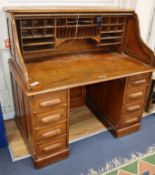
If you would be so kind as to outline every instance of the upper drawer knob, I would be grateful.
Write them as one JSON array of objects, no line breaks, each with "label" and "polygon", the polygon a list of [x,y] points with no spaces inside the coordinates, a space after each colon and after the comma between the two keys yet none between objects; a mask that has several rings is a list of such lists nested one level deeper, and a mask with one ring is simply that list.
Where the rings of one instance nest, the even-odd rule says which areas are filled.
[{"label": "upper drawer knob", "polygon": [[47,139],[58,135],[62,133],[60,132],[62,132],[60,128],[58,129],[56,129],[52,131],[42,134],[41,137]]},{"label": "upper drawer knob", "polygon": [[138,93],[133,93],[129,95],[130,100],[131,99],[134,99],[139,98],[143,96],[143,92],[136,92]]},{"label": "upper drawer knob", "polygon": [[128,107],[127,110],[129,112],[133,112],[138,110],[142,107],[139,105],[133,105],[135,106]]},{"label": "upper drawer knob", "polygon": [[125,121],[126,124],[131,124],[138,121],[138,117],[134,117],[136,118],[132,118]]},{"label": "upper drawer knob", "polygon": [[55,122],[60,120],[61,118],[61,114],[52,114],[54,115],[50,115],[42,118],[41,121],[41,122],[45,124]]},{"label": "upper drawer knob", "polygon": [[146,83],[146,79],[142,79],[140,80],[136,80],[132,81],[133,86],[134,85],[138,85]]},{"label": "upper drawer knob", "polygon": [[55,143],[57,144],[50,145],[43,148],[43,150],[44,152],[53,151],[61,147],[61,143]]},{"label": "upper drawer knob", "polygon": [[59,104],[61,103],[61,99],[60,98],[56,98],[54,99],[53,99],[41,102],[40,105],[42,107],[49,107],[54,105]]}]

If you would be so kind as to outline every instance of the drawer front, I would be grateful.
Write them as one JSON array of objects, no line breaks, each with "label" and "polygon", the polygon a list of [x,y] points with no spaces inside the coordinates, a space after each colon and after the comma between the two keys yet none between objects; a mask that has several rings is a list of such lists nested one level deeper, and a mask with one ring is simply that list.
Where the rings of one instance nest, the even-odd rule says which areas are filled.
[{"label": "drawer front", "polygon": [[128,88],[135,88],[144,86],[148,85],[150,78],[150,73],[146,73],[148,74],[142,74],[134,76],[128,78]]},{"label": "drawer front", "polygon": [[31,106],[32,104],[32,109],[33,113],[38,113],[36,114],[47,112],[55,109],[59,109],[61,107],[67,106],[68,104],[68,94],[66,89],[65,91],[53,92],[48,93],[44,94],[40,94],[33,97],[32,96],[32,101]]},{"label": "drawer front", "polygon": [[126,127],[140,122],[141,117],[142,113],[140,112],[136,113],[135,113],[127,115],[121,115],[121,120],[120,124],[122,127]]},{"label": "drawer front", "polygon": [[67,141],[66,137],[67,138],[65,134],[64,136],[54,139],[53,140],[43,144],[44,143],[38,143],[35,148],[37,157],[45,155],[53,154],[63,150],[67,148]]},{"label": "drawer front", "polygon": [[127,104],[132,103],[139,102],[143,102],[145,99],[147,88],[145,87],[142,88],[130,89],[127,90],[124,103],[129,103]]},{"label": "drawer front", "polygon": [[36,129],[35,134],[35,138],[36,142],[46,142],[50,140],[54,139],[59,136],[61,135],[65,135],[67,130],[66,131],[67,126],[67,122],[62,122],[64,123],[58,124],[57,126],[49,127],[45,128],[47,129],[41,129],[43,130],[39,129],[40,130]]},{"label": "drawer front", "polygon": [[48,126],[49,125],[54,125],[59,122],[66,120],[67,120],[67,108],[59,108],[59,109],[51,111],[52,112],[48,112],[35,115],[34,118],[35,128],[43,128]]},{"label": "drawer front", "polygon": [[143,110],[143,106],[144,102],[136,102],[138,103],[124,105],[122,110],[122,114],[131,114],[137,112],[141,112]]}]

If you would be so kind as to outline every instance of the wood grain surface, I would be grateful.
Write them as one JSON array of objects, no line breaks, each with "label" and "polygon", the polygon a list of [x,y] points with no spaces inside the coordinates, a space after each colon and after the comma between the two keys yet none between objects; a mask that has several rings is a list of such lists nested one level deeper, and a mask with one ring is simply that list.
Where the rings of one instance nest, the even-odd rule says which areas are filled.
[{"label": "wood grain surface", "polygon": [[107,54],[101,53],[89,53],[85,54],[79,54],[69,55],[54,57],[50,60],[42,62],[37,62],[27,63],[26,65],[30,79],[31,83],[38,81],[39,83],[37,86],[31,87],[32,92],[47,91],[51,91],[69,88],[86,85],[99,82],[107,81],[112,79],[116,79],[129,76],[138,74],[144,72],[152,72],[153,68],[149,66],[138,61],[132,57],[125,55],[121,55],[117,53],[111,53]]}]

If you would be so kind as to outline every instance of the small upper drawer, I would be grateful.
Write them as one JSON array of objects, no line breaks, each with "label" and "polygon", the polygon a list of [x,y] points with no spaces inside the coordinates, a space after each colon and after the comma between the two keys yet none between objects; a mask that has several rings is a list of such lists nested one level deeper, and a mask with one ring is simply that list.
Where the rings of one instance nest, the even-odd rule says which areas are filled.
[{"label": "small upper drawer", "polygon": [[33,119],[35,127],[36,128],[41,128],[49,126],[47,125],[52,125],[62,121],[67,120],[67,109],[65,108],[61,108],[59,109],[58,109],[54,111],[54,110],[49,112],[38,114],[34,116],[34,121]]},{"label": "small upper drawer", "polygon": [[129,104],[130,103],[141,102],[145,100],[145,97],[147,89],[145,86],[144,88],[128,89],[125,97],[124,103],[128,103]]},{"label": "small upper drawer", "polygon": [[150,79],[150,73],[146,73],[148,74],[142,74],[133,76],[128,78],[128,88],[136,88],[142,86],[146,86],[148,83]]},{"label": "small upper drawer", "polygon": [[52,127],[48,127],[44,129],[36,129],[35,132],[35,138],[36,142],[45,142],[56,138],[58,136],[67,134],[66,133],[67,127],[67,123],[66,121],[62,123]]},{"label": "small upper drawer", "polygon": [[47,143],[37,143],[37,147],[36,145],[35,150],[37,157],[38,157],[42,156],[56,153],[65,149],[67,149],[68,145],[67,147],[67,136],[65,135],[62,136],[52,140]]},{"label": "small upper drawer", "polygon": [[67,106],[68,104],[68,95],[67,90],[63,90],[65,91],[51,92],[43,94],[35,95],[37,96],[32,97],[31,106],[32,104],[32,109],[33,113],[41,113],[53,110],[63,106]]}]

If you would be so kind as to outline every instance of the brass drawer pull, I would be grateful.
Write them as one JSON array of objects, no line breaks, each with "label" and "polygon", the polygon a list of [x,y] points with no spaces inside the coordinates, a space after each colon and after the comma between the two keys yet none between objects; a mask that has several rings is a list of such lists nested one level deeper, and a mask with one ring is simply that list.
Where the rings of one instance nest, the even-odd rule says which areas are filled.
[{"label": "brass drawer pull", "polygon": [[137,105],[129,107],[127,109],[128,112],[133,112],[138,110],[142,107],[140,105]]},{"label": "brass drawer pull", "polygon": [[57,144],[50,145],[42,149],[44,152],[52,151],[61,147],[61,143],[55,143]]},{"label": "brass drawer pull", "polygon": [[41,137],[46,139],[51,137],[56,136],[61,133],[61,129],[57,129],[43,134],[42,133]]},{"label": "brass drawer pull", "polygon": [[124,122],[127,124],[130,124],[135,122],[139,119],[137,118],[132,118],[134,119],[130,119]]},{"label": "brass drawer pull", "polygon": [[136,92],[138,93],[133,93],[129,95],[129,98],[133,99],[138,98],[143,96],[143,92]]},{"label": "brass drawer pull", "polygon": [[40,103],[40,106],[43,107],[47,107],[52,106],[58,104],[62,103],[61,102],[61,99],[59,98],[55,98],[57,99],[48,100]]},{"label": "brass drawer pull", "polygon": [[56,114],[48,116],[42,118],[41,121],[41,122],[45,124],[55,122],[60,120],[61,118],[61,114]]},{"label": "brass drawer pull", "polygon": [[132,81],[132,84],[135,85],[144,84],[146,81],[146,79],[142,79],[140,80],[136,80]]}]

